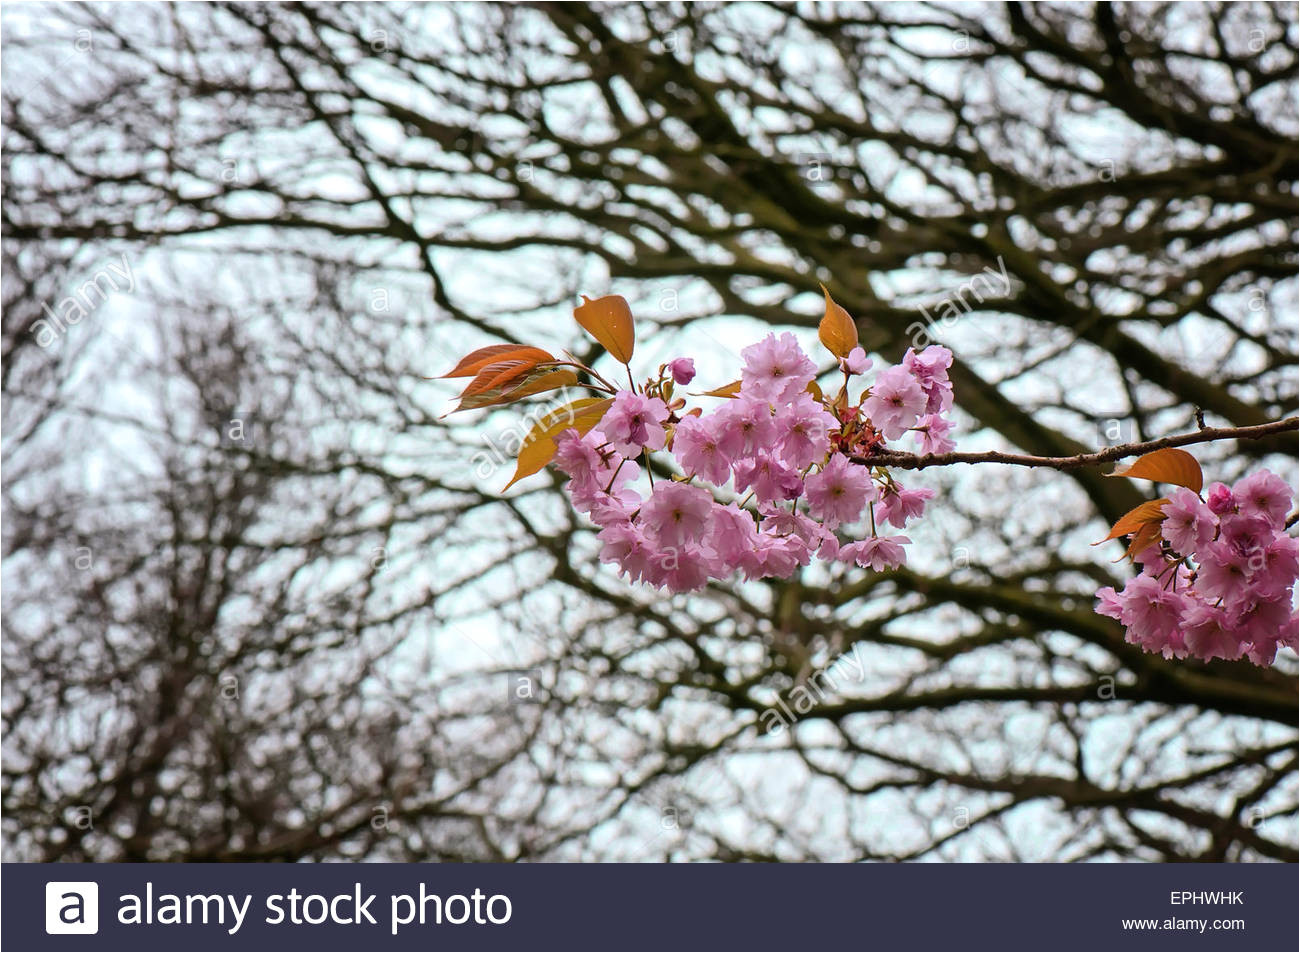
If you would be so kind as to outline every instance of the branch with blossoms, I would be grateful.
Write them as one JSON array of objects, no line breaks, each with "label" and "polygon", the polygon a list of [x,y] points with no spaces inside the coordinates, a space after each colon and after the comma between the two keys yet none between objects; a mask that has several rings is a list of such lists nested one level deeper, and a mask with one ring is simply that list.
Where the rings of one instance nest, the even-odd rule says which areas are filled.
[{"label": "branch with blossoms", "polygon": [[[816,559],[883,571],[902,567],[911,539],[895,531],[922,517],[934,490],[906,488],[891,471],[960,464],[991,463],[1066,470],[1139,457],[1109,474],[1178,486],[1175,495],[1143,503],[1117,521],[1105,541],[1128,537],[1127,555],[1143,571],[1122,590],[1100,589],[1098,611],[1122,621],[1129,641],[1169,657],[1240,658],[1271,665],[1279,646],[1296,647],[1297,616],[1291,607],[1297,572],[1297,543],[1286,532],[1292,492],[1283,480],[1264,469],[1230,487],[1215,483],[1203,497],[1200,463],[1179,447],[1224,439],[1255,439],[1297,429],[1296,417],[1254,427],[1214,428],[1065,458],[998,452],[957,452],[947,417],[955,399],[948,373],[953,354],[939,345],[907,350],[898,364],[882,368],[864,385],[873,363],[858,343],[856,324],[823,287],[826,305],[817,336],[837,362],[828,384],[792,333],[772,334],[742,350],[741,378],[714,390],[680,393],[696,377],[693,359],[677,357],[638,384],[631,368],[636,339],[630,307],[621,296],[586,299],[573,317],[625,370],[629,386],[617,385],[586,363],[530,346],[497,345],[473,351],[443,377],[470,378],[456,410],[504,405],[553,390],[574,388],[590,392],[539,418],[521,444],[510,486],[552,464],[568,477],[565,487],[572,504],[600,530],[601,558],[634,582],[682,593],[699,589],[712,579],[789,577]],[[670,478],[654,481],[653,454],[671,456]],[[909,436],[920,452],[907,452],[894,444]],[[692,406],[687,397],[719,403]]]}]

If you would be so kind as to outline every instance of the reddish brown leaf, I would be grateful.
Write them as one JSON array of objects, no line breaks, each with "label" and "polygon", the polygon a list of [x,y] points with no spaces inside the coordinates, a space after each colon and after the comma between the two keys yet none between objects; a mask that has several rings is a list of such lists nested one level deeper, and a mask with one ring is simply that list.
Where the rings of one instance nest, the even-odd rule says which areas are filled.
[{"label": "reddish brown leaf", "polygon": [[620,363],[629,364],[633,353],[635,340],[633,319],[627,300],[619,295],[608,295],[594,300],[583,295],[583,304],[574,309],[574,318],[589,333]]},{"label": "reddish brown leaf", "polygon": [[460,395],[462,398],[469,397],[494,389],[500,389],[512,378],[522,376],[530,369],[530,365],[521,361],[503,361],[486,365],[466,386]]},{"label": "reddish brown leaf", "polygon": [[1164,518],[1163,508],[1169,501],[1168,497],[1142,503],[1122,516],[1114,524],[1109,535],[1104,539],[1092,545],[1098,545],[1121,536],[1133,534],[1141,530],[1144,526],[1154,524],[1157,528]]},{"label": "reddish brown leaf", "polygon": [[1161,537],[1161,524],[1158,520],[1145,523],[1131,535],[1130,543],[1124,555],[1126,558],[1132,559],[1153,544],[1158,544]]},{"label": "reddish brown leaf", "polygon": [[535,364],[555,360],[554,356],[539,348],[510,344],[493,345],[478,349],[465,356],[452,370],[442,375],[441,378],[474,377],[484,368],[491,364],[512,359],[533,359]]},{"label": "reddish brown leaf", "polygon": [[506,387],[499,387],[462,397],[457,407],[450,413],[490,406],[507,404],[535,394],[576,384],[578,380],[577,373],[567,368],[538,367],[528,371],[522,379],[510,381]]},{"label": "reddish brown leaf", "polygon": [[1145,454],[1127,466],[1121,466],[1106,476],[1126,476],[1132,478],[1145,479],[1188,488],[1199,494],[1203,485],[1203,473],[1197,460],[1188,452],[1174,448],[1165,448]]}]

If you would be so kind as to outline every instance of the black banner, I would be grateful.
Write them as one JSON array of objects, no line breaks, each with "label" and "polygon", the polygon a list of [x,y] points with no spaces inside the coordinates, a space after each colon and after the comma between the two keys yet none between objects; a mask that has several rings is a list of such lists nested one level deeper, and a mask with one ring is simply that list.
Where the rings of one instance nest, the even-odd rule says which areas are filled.
[{"label": "black banner", "polygon": [[6,864],[3,869],[3,914],[0,941],[6,951],[430,950],[802,950],[1296,950],[1298,868],[1285,865],[550,865]]}]

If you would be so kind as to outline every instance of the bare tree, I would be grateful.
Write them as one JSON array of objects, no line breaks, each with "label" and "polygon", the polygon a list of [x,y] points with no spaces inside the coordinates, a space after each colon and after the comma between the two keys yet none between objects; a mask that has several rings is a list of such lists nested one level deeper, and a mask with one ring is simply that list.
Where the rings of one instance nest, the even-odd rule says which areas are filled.
[{"label": "bare tree", "polygon": [[[941,491],[906,571],[820,571],[671,598],[626,584],[597,562],[595,538],[544,475],[498,498],[519,433],[514,415],[476,411],[473,426],[440,419],[449,390],[426,380],[473,346],[519,340],[596,355],[561,319],[579,293],[623,292],[638,314],[643,351],[689,353],[723,374],[743,335],[772,326],[809,332],[821,314],[819,280],[855,315],[863,344],[892,361],[915,342],[950,345],[964,448],[1065,456],[1209,425],[1256,426],[1296,412],[1296,12],[1283,4],[314,4],[7,7],[4,112],[5,813],[8,857],[27,859],[255,858],[1297,860],[1296,656],[1286,651],[1273,668],[1171,661],[1143,653],[1092,608],[1092,592],[1123,577],[1111,551],[1089,547],[1144,491],[1099,469],[930,469],[914,478]],[[1296,480],[1294,433],[1197,448],[1208,473],[1226,481],[1265,463]],[[129,269],[133,282],[70,315],[87,285]]]}]

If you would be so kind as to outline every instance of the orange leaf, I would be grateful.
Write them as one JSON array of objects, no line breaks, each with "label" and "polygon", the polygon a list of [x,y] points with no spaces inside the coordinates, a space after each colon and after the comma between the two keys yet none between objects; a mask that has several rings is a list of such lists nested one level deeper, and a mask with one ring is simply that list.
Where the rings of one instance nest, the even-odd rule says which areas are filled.
[{"label": "orange leaf", "polygon": [[505,404],[545,391],[575,385],[578,381],[577,373],[567,368],[538,367],[526,372],[522,380],[512,380],[505,386],[462,396],[459,404],[451,413],[484,407]]},{"label": "orange leaf", "polygon": [[1124,556],[1131,559],[1154,544],[1158,544],[1161,537],[1160,522],[1146,522],[1136,531],[1132,534],[1129,545]]},{"label": "orange leaf", "polygon": [[581,434],[585,434],[597,425],[613,402],[613,398],[580,398],[539,418],[522,442],[517,458],[517,467],[513,476],[502,492],[520,480],[539,471],[552,460],[557,450],[556,438],[568,428],[576,429]]},{"label": "orange leaf", "polygon": [[742,386],[742,381],[738,380],[731,383],[709,391],[694,393],[693,396],[708,396],[733,398],[737,396]]},{"label": "orange leaf", "polygon": [[825,298],[826,306],[824,315],[820,322],[818,332],[821,343],[837,358],[845,358],[858,343],[858,332],[854,322],[846,310],[832,299],[825,286],[821,285]]},{"label": "orange leaf", "polygon": [[1203,485],[1203,473],[1197,460],[1188,452],[1174,448],[1164,448],[1143,455],[1129,465],[1120,467],[1106,475],[1114,477],[1125,476],[1132,478],[1145,479],[1188,488],[1199,494]]},{"label": "orange leaf", "polygon": [[540,367],[533,371],[520,383],[506,393],[502,402],[510,402],[550,390],[576,385],[578,381],[578,374],[569,368],[556,369]]},{"label": "orange leaf", "polygon": [[526,361],[511,360],[487,364],[465,388],[460,396],[464,398],[492,390],[502,390],[507,383],[527,373],[534,365]]},{"label": "orange leaf", "polygon": [[1147,525],[1153,524],[1158,527],[1164,518],[1163,507],[1170,501],[1167,497],[1142,503],[1122,516],[1114,524],[1109,535],[1093,545],[1097,545],[1122,536],[1136,533]]},{"label": "orange leaf", "polygon": [[578,323],[600,343],[616,360],[626,365],[630,362],[634,347],[634,330],[632,314],[626,299],[619,295],[609,295],[593,300],[582,294],[584,303],[574,310],[574,316]]},{"label": "orange leaf", "polygon": [[467,377],[476,376],[481,370],[491,364],[511,359],[534,359],[534,363],[539,363],[556,360],[551,354],[539,348],[510,344],[500,344],[477,349],[464,357],[452,370],[442,375],[441,378]]}]

